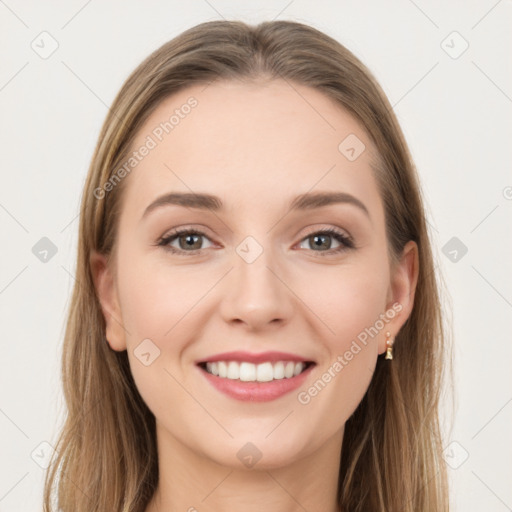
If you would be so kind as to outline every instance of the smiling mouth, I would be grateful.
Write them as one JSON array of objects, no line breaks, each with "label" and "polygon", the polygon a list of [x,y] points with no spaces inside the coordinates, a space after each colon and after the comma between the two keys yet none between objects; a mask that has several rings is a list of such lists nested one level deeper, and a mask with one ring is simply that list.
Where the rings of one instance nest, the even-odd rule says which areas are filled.
[{"label": "smiling mouth", "polygon": [[240,382],[268,382],[285,379],[290,379],[299,375],[316,363],[310,361],[298,362],[284,361],[266,362],[256,364],[248,362],[228,361],[222,361],[199,363],[198,366],[209,374],[223,379],[236,380]]}]

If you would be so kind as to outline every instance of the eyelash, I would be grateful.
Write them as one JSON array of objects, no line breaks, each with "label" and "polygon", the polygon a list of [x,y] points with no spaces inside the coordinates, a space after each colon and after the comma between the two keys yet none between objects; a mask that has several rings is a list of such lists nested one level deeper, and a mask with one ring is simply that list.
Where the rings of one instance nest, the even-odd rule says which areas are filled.
[{"label": "eyelash", "polygon": [[[354,249],[355,245],[352,238],[332,228],[331,228],[321,230],[312,232],[304,237],[301,242],[314,235],[327,235],[336,239],[341,245],[337,248],[324,251],[312,251],[314,252],[318,252],[320,256],[326,256],[336,254],[349,249]],[[197,249],[189,251],[186,251],[172,247],[168,244],[183,234],[198,235],[208,238],[206,234],[200,231],[187,228],[178,228],[169,234],[164,236],[159,239],[156,245],[161,246],[166,250],[174,254],[184,255],[190,253],[194,255],[198,255],[202,254],[202,249]]]}]

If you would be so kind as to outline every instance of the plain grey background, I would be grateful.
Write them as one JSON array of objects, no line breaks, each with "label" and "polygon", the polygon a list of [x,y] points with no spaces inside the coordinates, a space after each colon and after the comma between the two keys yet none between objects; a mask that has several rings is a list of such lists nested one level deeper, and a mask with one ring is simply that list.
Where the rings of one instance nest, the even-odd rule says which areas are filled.
[{"label": "plain grey background", "polygon": [[[43,2],[0,0],[0,34],[2,63],[0,67],[1,149],[0,226],[0,321],[2,336],[0,371],[0,511],[40,511],[44,467],[63,417],[60,383],[60,356],[66,314],[74,281],[79,201],[85,176],[101,124],[112,101],[126,77],[152,50],[191,26],[213,19],[238,19],[251,23],[278,18],[305,22],[329,34],[353,51],[373,72],[390,99],[406,137],[419,172],[427,205],[437,267],[444,276],[449,293],[443,300],[453,310],[456,398],[455,409],[445,400],[446,456],[450,473],[453,511],[512,510],[512,378],[511,374],[512,250],[512,182],[510,145],[512,140],[511,0],[454,1],[289,1],[237,2],[233,0],[151,1],[147,2],[82,0]],[[453,415],[453,429],[446,428]]]}]

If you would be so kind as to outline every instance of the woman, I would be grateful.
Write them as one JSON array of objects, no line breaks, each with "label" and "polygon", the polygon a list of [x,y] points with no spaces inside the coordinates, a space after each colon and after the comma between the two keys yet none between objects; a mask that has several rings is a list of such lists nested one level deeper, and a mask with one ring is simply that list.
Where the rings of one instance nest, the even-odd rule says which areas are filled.
[{"label": "woman", "polygon": [[68,319],[63,358],[63,381],[68,413],[45,484],[45,510],[50,511],[52,489],[58,490],[58,508],[64,512],[212,510],[323,511],[447,511],[448,495],[438,414],[445,345],[438,289],[417,175],[400,129],[387,99],[369,71],[342,45],[311,27],[289,21],[265,22],[253,28],[241,22],[215,21],[193,27],[155,51],[132,73],[117,96],[103,126],[82,197],[76,284]]}]

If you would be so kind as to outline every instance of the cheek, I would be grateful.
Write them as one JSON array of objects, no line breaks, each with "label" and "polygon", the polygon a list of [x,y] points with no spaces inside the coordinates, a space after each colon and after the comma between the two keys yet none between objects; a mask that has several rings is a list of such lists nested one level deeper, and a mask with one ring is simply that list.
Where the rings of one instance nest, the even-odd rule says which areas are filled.
[{"label": "cheek", "polygon": [[[312,431],[322,433],[323,439],[335,434],[353,413],[363,398],[372,379],[378,354],[377,341],[382,334],[374,327],[382,325],[380,319],[385,307],[386,287],[386,272],[384,268],[360,272],[353,268],[346,268],[342,273],[338,271],[338,277],[326,275],[315,280],[314,290],[310,288],[310,293],[316,290],[316,300],[311,299],[310,306],[312,310],[321,312],[321,321],[329,327],[329,331],[322,339],[325,356],[316,371],[315,379],[309,382],[309,387],[301,388],[297,394],[300,411],[297,417],[313,423]],[[310,442],[313,446],[319,440],[312,438]]]},{"label": "cheek", "polygon": [[[189,339],[195,336],[194,330],[199,322],[195,315],[199,310],[198,303],[210,286],[204,276],[183,267],[174,267],[152,260],[146,256],[136,257],[133,251],[130,258],[119,262],[119,293],[124,324],[127,332],[127,348],[131,371],[138,390],[147,406],[158,419],[163,419],[166,425],[173,425],[173,430],[179,431],[182,422],[170,413],[174,410],[188,410],[194,405],[178,383],[184,381],[180,366],[182,353],[186,348]],[[172,402],[172,409],[168,406]]]},{"label": "cheek", "polygon": [[146,337],[153,338],[162,342],[170,337],[172,332],[188,315],[215,282],[212,275],[210,280],[207,275],[184,266],[172,266],[159,260],[155,263],[151,258],[141,256],[139,260],[132,258],[124,264],[120,263],[120,281],[119,292],[124,322],[132,343]]},{"label": "cheek", "polygon": [[[207,269],[199,270],[192,265],[171,264],[162,253],[153,258],[127,246],[119,251],[120,257],[118,262],[119,294],[124,325],[126,329],[126,340],[131,370],[138,389],[146,403],[156,416],[161,416],[163,411],[167,411],[170,398],[176,406],[191,406],[190,400],[177,383],[188,377],[182,372],[190,362],[190,356],[184,357],[191,342],[200,338],[205,318],[218,303],[212,306],[209,293],[219,280],[225,273],[225,269]],[[151,355],[143,357],[139,356],[147,353]],[[194,383],[186,383],[189,388]]]},{"label": "cheek", "polygon": [[338,351],[344,350],[347,345],[362,332],[374,324],[385,310],[389,278],[388,270],[385,264],[374,261],[371,265],[360,262],[340,266],[324,267],[318,272],[311,275],[304,284],[302,295],[304,302],[319,318],[328,327],[327,334],[329,349]]},{"label": "cheek", "polygon": [[376,259],[371,265],[356,264],[330,269],[325,269],[310,281],[305,301],[312,311],[317,312],[323,324],[329,327],[322,339],[325,356],[316,370],[315,379],[305,388],[300,389],[297,398],[299,405],[319,423],[326,432],[334,433],[352,414],[363,397],[371,381],[378,355],[377,341],[384,333],[387,318],[385,314],[387,289],[389,274],[383,258],[380,265]]}]

